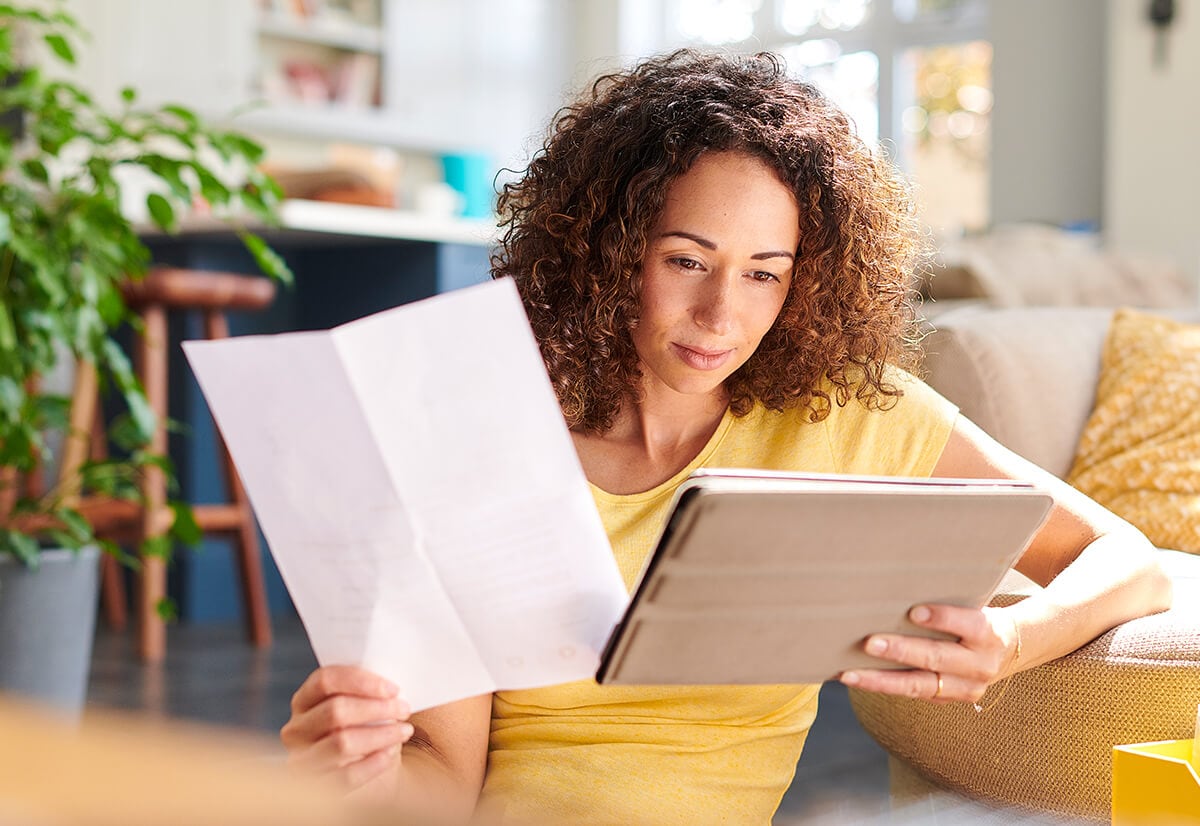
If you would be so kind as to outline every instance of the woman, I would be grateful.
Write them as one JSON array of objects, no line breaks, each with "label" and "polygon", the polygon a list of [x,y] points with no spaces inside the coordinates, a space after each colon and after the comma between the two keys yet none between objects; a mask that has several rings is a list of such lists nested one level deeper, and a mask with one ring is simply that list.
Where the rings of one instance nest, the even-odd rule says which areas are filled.
[{"label": "woman", "polygon": [[[1005,675],[1060,657],[1122,621],[1167,607],[1170,591],[1142,535],[1065,485],[999,446],[903,369],[914,358],[914,317],[906,298],[918,237],[906,188],[889,164],[860,143],[844,116],[810,87],[788,77],[772,56],[728,57],[682,51],[600,80],[584,100],[561,112],[543,149],[499,202],[509,228],[493,270],[516,280],[626,583],[632,585],[679,482],[700,465],[915,476],[1024,478],[1053,491],[1055,509],[1017,566],[1046,591],[1011,607],[974,610],[938,605],[914,606],[909,618],[958,641],[876,634],[864,643],[869,653],[907,668],[842,673],[846,685],[940,702],[973,702]],[[295,763],[338,775],[347,786],[466,815],[482,791],[484,807],[532,823],[768,823],[788,784],[816,709],[817,686],[602,687],[590,682],[477,697],[411,716],[396,687],[359,668],[322,667],[299,689],[282,735]]]}]

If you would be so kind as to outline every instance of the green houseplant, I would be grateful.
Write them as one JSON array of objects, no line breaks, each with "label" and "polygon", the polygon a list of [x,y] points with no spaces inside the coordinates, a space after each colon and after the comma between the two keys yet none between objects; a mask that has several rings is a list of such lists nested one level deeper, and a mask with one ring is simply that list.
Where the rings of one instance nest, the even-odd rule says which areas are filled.
[{"label": "green houseplant", "polygon": [[[133,320],[122,297],[121,284],[144,273],[150,256],[121,205],[135,171],[150,219],[164,231],[174,231],[179,215],[201,201],[233,222],[246,215],[272,224],[281,192],[257,167],[264,150],[242,134],[211,127],[183,106],[139,107],[134,90],[123,90],[121,104],[110,112],[77,84],[52,73],[74,64],[75,45],[85,34],[59,3],[0,3],[0,273],[0,562],[17,560],[28,574],[44,564],[47,546],[77,551],[98,544],[93,527],[78,508],[80,492],[124,499],[138,496],[138,475],[154,467],[171,476],[168,460],[145,449],[156,422],[137,379],[114,334]],[[120,400],[125,411],[108,428],[114,459],[84,462],[42,485],[29,485],[40,469],[53,464],[48,434],[65,433],[64,442],[79,437],[65,393],[48,391],[39,382],[65,361],[97,374],[102,388]],[[188,507],[174,502],[175,518],[169,534],[146,539],[141,554],[165,554],[176,540],[194,541],[196,532]],[[239,234],[265,274],[289,280],[286,265],[258,236],[244,231]],[[132,565],[138,557],[100,542]],[[0,610],[5,605],[4,583],[0,580]],[[19,59],[26,53],[41,55],[40,61]],[[0,685],[6,667],[0,655]]]}]

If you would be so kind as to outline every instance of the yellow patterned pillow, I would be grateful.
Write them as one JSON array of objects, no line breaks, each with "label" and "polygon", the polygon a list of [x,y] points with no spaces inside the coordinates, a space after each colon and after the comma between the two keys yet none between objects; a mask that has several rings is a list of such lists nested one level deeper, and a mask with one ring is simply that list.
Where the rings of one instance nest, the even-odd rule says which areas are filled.
[{"label": "yellow patterned pillow", "polygon": [[1095,406],[1082,435],[1067,481],[1143,531],[1158,546],[1200,553],[1200,327],[1123,308],[1114,314],[1105,344]]}]

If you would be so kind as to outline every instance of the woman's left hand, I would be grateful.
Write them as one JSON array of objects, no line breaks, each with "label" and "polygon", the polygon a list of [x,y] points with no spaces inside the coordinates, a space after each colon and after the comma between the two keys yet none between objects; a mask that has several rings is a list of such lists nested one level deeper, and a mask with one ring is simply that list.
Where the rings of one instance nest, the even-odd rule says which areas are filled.
[{"label": "woman's left hand", "polygon": [[897,634],[873,634],[864,641],[865,653],[908,667],[904,670],[858,669],[841,673],[841,683],[866,690],[930,700],[934,702],[978,702],[990,685],[1009,673],[1017,658],[1020,637],[1014,616],[1005,608],[972,609],[946,605],[919,605],[910,610],[909,619],[919,627],[946,633],[957,639],[937,639]]}]

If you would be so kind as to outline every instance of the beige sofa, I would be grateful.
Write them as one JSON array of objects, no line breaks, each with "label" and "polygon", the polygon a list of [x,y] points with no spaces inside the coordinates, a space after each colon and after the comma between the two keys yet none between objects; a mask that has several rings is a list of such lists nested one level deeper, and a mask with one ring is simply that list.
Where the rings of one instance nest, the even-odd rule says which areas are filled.
[{"label": "beige sofa", "polygon": [[930,269],[923,273],[915,288],[928,299],[925,310],[932,317],[950,308],[968,303],[1000,307],[1049,306],[1135,307],[1152,308],[1195,306],[1196,287],[1177,263],[1161,256],[1104,248],[1095,236],[1066,231],[1043,224],[1024,223],[999,226],[984,234],[970,236],[943,244]]},{"label": "beige sofa", "polygon": [[[982,714],[967,704],[940,705],[851,691],[851,703],[864,728],[893,756],[893,780],[919,776],[930,784],[983,800],[1100,821],[1109,819],[1112,745],[1191,737],[1200,700],[1200,556],[1163,550],[1162,561],[1176,582],[1175,606],[1169,612],[1125,623],[1070,656],[1014,676],[1002,698]],[[1061,477],[1067,473],[1092,404],[1111,310],[1098,308],[1034,308],[996,309],[965,307],[940,316],[926,343],[926,379],[996,439]],[[1174,312],[1174,317],[1200,321],[1200,311]],[[998,692],[995,686],[983,702],[986,706]]]}]

